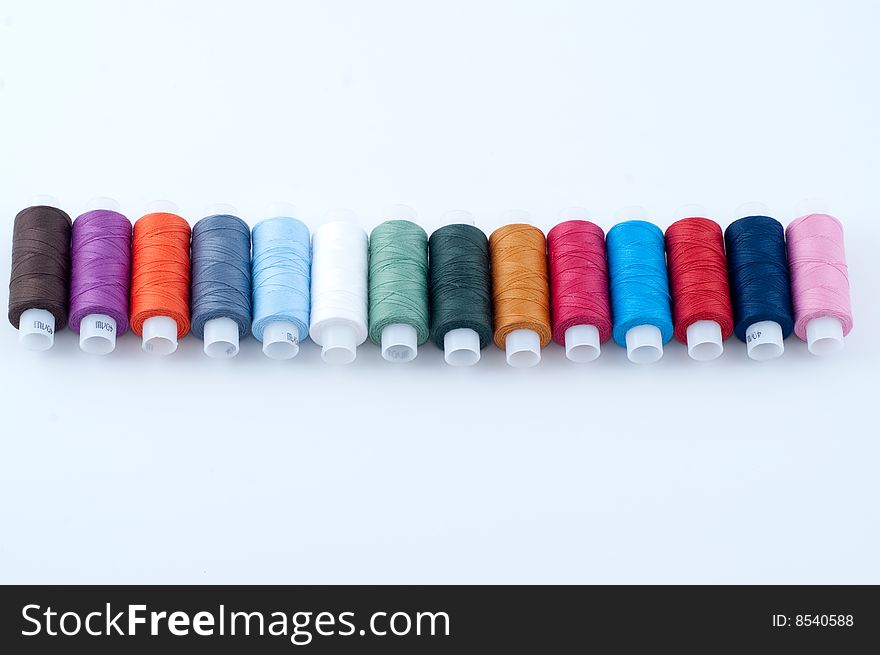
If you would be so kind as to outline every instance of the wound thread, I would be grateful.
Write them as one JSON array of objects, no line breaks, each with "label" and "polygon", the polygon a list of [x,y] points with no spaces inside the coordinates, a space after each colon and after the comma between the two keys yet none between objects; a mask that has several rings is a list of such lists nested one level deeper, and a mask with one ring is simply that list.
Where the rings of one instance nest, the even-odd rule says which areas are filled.
[{"label": "wound thread", "polygon": [[549,231],[547,238],[550,278],[553,338],[560,345],[565,345],[565,333],[568,328],[578,325],[593,325],[598,329],[601,343],[611,337],[612,325],[608,285],[607,261],[604,231],[592,222],[581,220],[568,220],[557,225]]},{"label": "wound thread", "polygon": [[696,321],[706,320],[718,323],[721,329],[722,338],[726,339],[733,332],[733,313],[728,282],[727,267],[722,230],[716,222],[702,217],[691,217],[678,220],[667,229],[665,236],[674,323],[674,337],[682,343],[687,345],[687,328]]},{"label": "wound thread", "polygon": [[81,321],[91,314],[105,314],[114,319],[118,336],[124,334],[129,328],[129,305],[130,293],[132,226],[128,218],[118,212],[110,210],[93,210],[80,215],[73,223],[71,245],[72,269],[69,325],[78,334]]},{"label": "wound thread", "polygon": [[444,339],[448,331],[463,328],[471,329],[478,334],[482,350],[492,341],[492,303],[490,269],[489,242],[485,234],[474,226],[463,224],[454,224],[440,228],[433,232],[428,242],[429,252],[429,296],[431,332],[431,340],[440,349],[444,349]]},{"label": "wound thread", "polygon": [[643,325],[652,325],[660,330],[663,343],[667,343],[673,334],[673,330],[663,234],[656,225],[640,220],[632,220],[619,223],[610,229],[606,238],[609,273],[609,282],[613,319],[613,338],[617,344],[626,347],[626,334],[631,328]]},{"label": "wound thread", "polygon": [[[354,343],[345,345],[356,347],[368,337],[368,237],[360,226],[350,221],[334,221],[318,227],[313,234],[311,292],[310,336],[314,342],[326,348],[325,337],[327,332],[340,328],[349,332]],[[350,353],[350,357],[340,361],[352,361],[355,353]]]},{"label": "wound thread", "polygon": [[180,215],[164,212],[156,212],[144,216],[134,223],[132,249],[131,309],[130,328],[136,335],[141,336],[144,321],[151,317],[162,316],[173,318],[177,324],[179,340],[190,331],[189,297],[190,291],[190,241],[191,227]]},{"label": "wound thread", "polygon": [[41,205],[24,208],[14,218],[11,270],[9,292],[8,319],[15,328],[19,328],[21,314],[28,309],[44,309],[55,317],[55,332],[63,329],[68,321],[68,297],[71,268],[70,246],[71,232],[71,220],[68,214],[58,208]]},{"label": "wound thread", "polygon": [[742,218],[731,223],[725,231],[729,279],[734,321],[734,332],[741,341],[746,342],[746,332],[751,325],[761,321],[773,321],[781,326],[783,338],[792,332],[794,322],[791,301],[791,292],[783,226],[778,221],[770,217],[757,215]]},{"label": "wound thread", "polygon": [[795,220],[786,228],[788,261],[790,269],[792,300],[795,320],[794,332],[802,340],[807,341],[806,326],[813,318],[832,317],[841,321],[844,337],[850,332],[853,325],[847,264],[845,254],[842,224],[834,217],[827,214],[809,214]]},{"label": "wound thread", "polygon": [[253,315],[252,332],[258,341],[263,342],[263,331],[268,324],[279,321],[288,321],[296,326],[300,343],[308,337],[310,310],[310,285],[311,247],[309,229],[303,222],[291,217],[278,217],[265,220],[257,224],[252,231],[253,253],[252,257]]},{"label": "wound thread", "polygon": [[495,329],[494,342],[500,349],[505,349],[507,335],[514,330],[526,329],[538,333],[542,347],[546,346],[552,338],[550,318],[550,295],[546,256],[546,242],[543,232],[536,227],[526,224],[510,224],[494,230],[489,239]]},{"label": "wound thread", "polygon": [[229,318],[236,322],[240,339],[250,333],[251,313],[251,269],[250,262],[251,248],[249,227],[241,218],[227,214],[218,214],[203,218],[193,226],[191,251],[192,271],[191,293],[192,313],[191,332],[199,338],[204,338],[204,326],[208,321],[218,318]]},{"label": "wound thread", "polygon": [[427,234],[421,227],[408,220],[389,220],[379,225],[371,232],[369,244],[369,336],[374,343],[381,344],[382,330],[390,324],[408,324],[416,330],[418,345],[424,343],[429,337],[428,281],[428,265]]}]

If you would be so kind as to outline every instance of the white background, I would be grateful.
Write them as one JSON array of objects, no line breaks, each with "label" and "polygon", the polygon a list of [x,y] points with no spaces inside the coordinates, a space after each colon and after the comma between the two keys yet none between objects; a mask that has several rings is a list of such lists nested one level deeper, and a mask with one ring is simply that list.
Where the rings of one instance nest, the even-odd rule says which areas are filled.
[{"label": "white background", "polygon": [[792,336],[778,361],[757,365],[734,338],[714,364],[696,364],[676,342],[657,366],[636,367],[610,342],[593,365],[570,365],[554,344],[536,370],[512,370],[493,347],[473,370],[452,369],[430,344],[411,365],[387,365],[369,342],[347,369],[326,367],[311,343],[291,362],[268,361],[251,338],[234,361],[209,361],[193,336],[165,360],[141,353],[137,337],[126,335],[110,357],[87,356],[67,330],[48,353],[22,352],[13,327],[0,328],[0,582],[568,583],[749,582],[880,583],[877,418],[880,100],[877,81],[880,11],[875,2],[300,2],[2,2],[0,9],[0,269],[8,274],[13,216],[37,193],[53,193],[74,217],[92,195],[113,195],[133,219],[155,198],[174,199],[192,223],[210,202],[232,202],[252,225],[270,201],[291,200],[313,227],[332,206],[351,207],[370,229],[392,202],[411,203],[429,229],[448,208],[469,208],[488,231],[505,208],[526,208],[545,230],[568,204],[585,205],[607,230],[618,207],[638,203],[665,229],[682,203],[702,202],[726,226],[741,202],[762,199],[785,224],[802,197],[823,197],[845,224],[856,327],[838,357],[816,359]]}]

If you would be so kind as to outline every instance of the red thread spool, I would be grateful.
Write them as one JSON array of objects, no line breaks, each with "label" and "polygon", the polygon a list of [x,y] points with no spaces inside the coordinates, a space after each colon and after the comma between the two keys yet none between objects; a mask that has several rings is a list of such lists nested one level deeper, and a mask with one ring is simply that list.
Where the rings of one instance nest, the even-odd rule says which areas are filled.
[{"label": "red thread spool", "polygon": [[[716,222],[703,217],[690,217],[676,221],[667,230],[665,235],[674,324],[674,332],[676,339],[687,346],[691,357],[698,360],[710,360],[720,355],[723,348],[721,341],[729,336],[733,329],[733,319],[722,230]],[[715,337],[702,337],[699,333],[712,328],[706,322],[716,322]]]},{"label": "red thread spool", "polygon": [[[607,260],[603,230],[592,222],[581,220],[569,220],[556,225],[548,234],[548,255],[551,280],[551,304],[554,341],[566,347],[566,354],[572,361],[590,361],[599,355],[599,344],[610,338],[612,327],[608,285]],[[598,341],[573,343],[566,344],[566,331],[576,326],[593,326],[598,332]]]}]

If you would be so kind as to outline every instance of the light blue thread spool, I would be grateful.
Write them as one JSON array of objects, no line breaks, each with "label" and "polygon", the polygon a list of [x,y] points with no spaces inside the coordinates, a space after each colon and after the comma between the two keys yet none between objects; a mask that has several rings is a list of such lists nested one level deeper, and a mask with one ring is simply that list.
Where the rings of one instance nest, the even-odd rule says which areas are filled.
[{"label": "light blue thread spool", "polygon": [[263,354],[274,359],[290,359],[299,352],[299,343],[307,338],[310,314],[310,284],[311,250],[309,229],[303,222],[291,217],[279,216],[259,222],[252,230],[253,249],[252,268],[254,313],[251,333],[263,344]]}]

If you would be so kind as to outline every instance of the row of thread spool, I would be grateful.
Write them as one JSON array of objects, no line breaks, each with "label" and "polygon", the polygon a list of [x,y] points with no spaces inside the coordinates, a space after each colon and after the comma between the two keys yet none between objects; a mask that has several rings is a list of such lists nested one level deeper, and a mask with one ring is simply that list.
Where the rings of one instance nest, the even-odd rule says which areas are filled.
[{"label": "row of thread spool", "polygon": [[348,363],[368,337],[381,346],[384,358],[402,363],[414,359],[421,344],[432,339],[452,365],[473,365],[490,341],[505,351],[510,365],[526,367],[540,362],[541,349],[553,339],[565,347],[569,360],[587,362],[599,356],[601,344],[612,337],[637,364],[657,361],[674,335],[697,361],[717,358],[731,332],[747,344],[750,358],[761,360],[782,355],[784,338],[793,331],[818,355],[838,349],[852,326],[842,228],[838,220],[824,212],[807,212],[784,229],[763,207],[744,207],[726,231],[693,207],[664,232],[643,218],[643,209],[627,208],[607,236],[577,208],[568,209],[546,238],[521,211],[507,214],[511,223],[494,231],[488,239],[466,212],[449,212],[447,224],[428,237],[410,208],[395,205],[394,216],[368,234],[344,211],[311,233],[289,205],[275,206],[252,231],[231,206],[215,206],[191,229],[172,203],[156,203],[132,226],[113,200],[98,199],[74,222],[49,199],[19,212],[15,220],[9,316],[26,346],[39,351],[52,346],[54,332],[68,323],[79,334],[82,350],[104,354],[114,349],[116,336],[130,329],[142,337],[147,352],[170,354],[190,330],[204,341],[206,355],[223,358],[237,355],[239,339],[252,332],[269,358],[286,359],[297,355],[300,342],[310,336],[329,363]]}]

